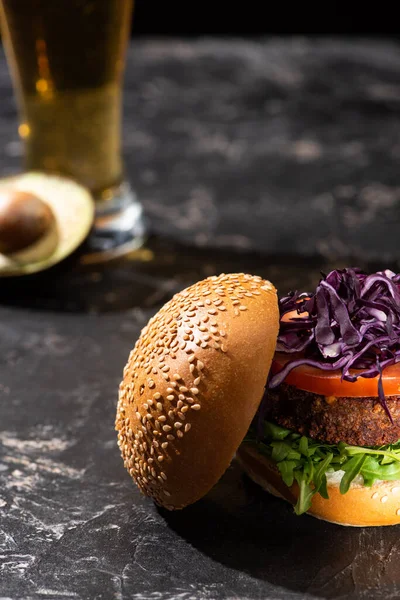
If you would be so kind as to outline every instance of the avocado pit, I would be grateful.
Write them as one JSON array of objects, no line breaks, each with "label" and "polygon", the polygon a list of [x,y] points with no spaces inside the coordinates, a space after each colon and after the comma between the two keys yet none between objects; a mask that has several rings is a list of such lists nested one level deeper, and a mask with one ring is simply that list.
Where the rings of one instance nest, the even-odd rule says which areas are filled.
[{"label": "avocado pit", "polygon": [[7,254],[11,254],[27,248],[43,237],[50,229],[54,224],[55,219],[53,212],[48,204],[36,195],[30,192],[15,189],[11,188],[4,188],[0,190],[0,253]]}]

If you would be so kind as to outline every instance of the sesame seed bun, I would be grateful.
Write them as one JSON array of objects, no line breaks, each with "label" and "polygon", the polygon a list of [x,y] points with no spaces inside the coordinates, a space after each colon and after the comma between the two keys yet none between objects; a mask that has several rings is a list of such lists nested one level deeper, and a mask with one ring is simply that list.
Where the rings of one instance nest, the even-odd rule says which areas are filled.
[{"label": "sesame seed bun", "polygon": [[207,493],[225,472],[248,429],[262,398],[278,335],[279,317],[277,294],[273,285],[259,277],[243,274],[224,274],[205,279],[177,294],[152,318],[143,330],[129,357],[120,387],[116,421],[120,451],[126,468],[142,492],[153,498],[156,503],[170,509],[179,509],[194,502]]},{"label": "sesame seed bun", "polygon": [[[389,481],[377,483],[371,487],[367,487],[357,482],[352,484],[347,494],[341,494],[339,489],[340,479],[334,478],[328,479],[327,488],[329,499],[324,499],[319,493],[313,496],[312,504],[308,514],[326,521],[346,526],[354,526],[358,527],[395,525],[400,523],[400,481]],[[254,482],[270,493],[286,500],[292,504],[296,502],[299,491],[297,483],[288,488],[282,480],[280,474],[272,460],[262,455],[253,447],[247,444],[242,444],[237,453],[237,458],[242,467]]]}]

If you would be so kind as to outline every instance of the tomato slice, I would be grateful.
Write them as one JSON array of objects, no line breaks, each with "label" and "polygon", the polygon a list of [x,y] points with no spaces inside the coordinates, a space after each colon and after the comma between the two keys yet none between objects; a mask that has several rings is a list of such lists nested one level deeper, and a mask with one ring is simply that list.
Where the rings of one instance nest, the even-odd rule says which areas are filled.
[{"label": "tomato slice", "polygon": [[[324,371],[313,367],[302,365],[292,370],[285,379],[284,382],[306,391],[327,396],[346,397],[378,397],[378,377],[374,378],[367,378],[359,377],[356,382],[341,381],[341,371]],[[400,362],[398,364],[385,368],[382,375],[384,392],[386,396],[396,395],[400,395]],[[282,353],[276,352],[272,363],[271,370],[274,375],[290,360],[293,360],[295,356]],[[356,374],[360,371],[351,368],[350,373]]]}]

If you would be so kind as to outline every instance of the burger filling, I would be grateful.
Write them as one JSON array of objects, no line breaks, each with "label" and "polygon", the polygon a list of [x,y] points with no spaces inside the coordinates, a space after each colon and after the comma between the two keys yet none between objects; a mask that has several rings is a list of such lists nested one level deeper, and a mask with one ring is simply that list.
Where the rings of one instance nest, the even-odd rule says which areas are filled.
[{"label": "burger filling", "polygon": [[[275,463],[285,484],[290,487],[297,481],[299,492],[295,510],[298,515],[310,509],[313,495],[317,493],[328,500],[327,482],[332,478],[340,482],[340,492],[344,494],[355,484],[371,486],[380,481],[400,480],[400,396],[385,396],[383,382],[384,369],[400,361],[400,276],[388,270],[367,276],[356,268],[332,272],[322,278],[315,293],[293,293],[280,300],[281,326],[276,349],[290,358],[281,369],[270,376],[265,396],[258,413],[245,441],[256,444],[259,451]],[[302,367],[308,365],[323,371],[339,371],[338,381],[343,380],[356,383],[359,378],[373,378],[377,380],[376,395],[371,397],[348,397],[316,394],[287,384],[285,379],[291,371]]]},{"label": "burger filling", "polygon": [[342,441],[336,444],[329,443],[281,426],[271,421],[263,420],[261,435],[255,425],[249,430],[245,442],[255,444],[260,452],[275,462],[285,484],[290,488],[296,481],[299,487],[299,493],[295,509],[296,514],[302,514],[310,508],[313,495],[318,493],[325,499],[329,498],[327,484],[329,479],[340,480],[340,493],[345,494],[354,483],[370,487],[379,481],[400,480],[400,441],[382,446],[363,446],[353,445]]}]

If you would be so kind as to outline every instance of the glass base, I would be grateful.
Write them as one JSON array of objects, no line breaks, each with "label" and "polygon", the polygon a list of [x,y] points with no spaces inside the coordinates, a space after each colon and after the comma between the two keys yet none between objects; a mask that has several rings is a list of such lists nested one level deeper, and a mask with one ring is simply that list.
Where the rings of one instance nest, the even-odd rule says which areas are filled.
[{"label": "glass base", "polygon": [[99,201],[97,205],[94,227],[84,245],[80,260],[81,264],[90,264],[106,262],[125,255],[140,248],[144,244],[146,230],[144,223],[142,206],[139,202],[135,193],[127,182],[123,182],[118,188],[114,189],[112,198],[105,201]]}]

